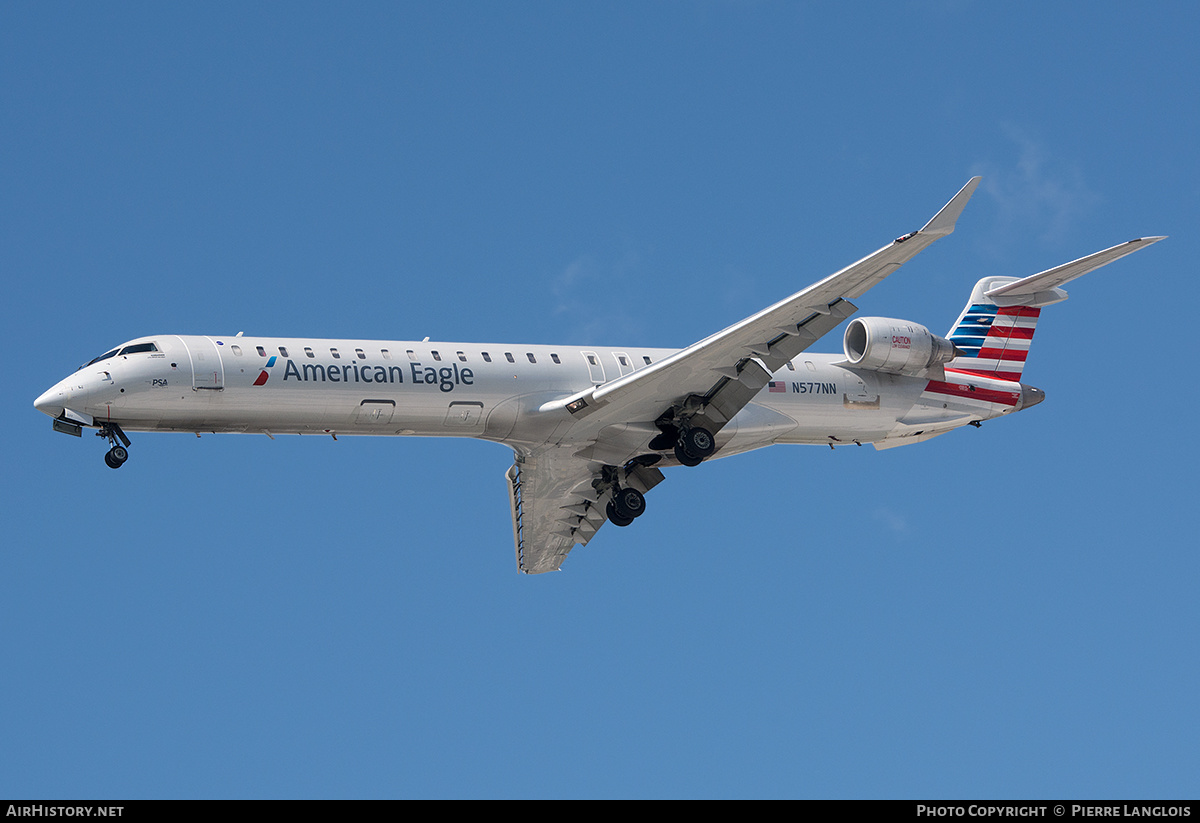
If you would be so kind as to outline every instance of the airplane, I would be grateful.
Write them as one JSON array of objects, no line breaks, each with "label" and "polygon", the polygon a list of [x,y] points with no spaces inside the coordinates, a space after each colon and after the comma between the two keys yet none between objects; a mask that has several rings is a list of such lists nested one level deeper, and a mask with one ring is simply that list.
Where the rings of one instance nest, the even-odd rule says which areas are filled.
[{"label": "airplane", "polygon": [[776,444],[863,445],[884,449],[925,441],[955,429],[1024,410],[1043,401],[1044,392],[1020,381],[1041,309],[1067,299],[1063,284],[1160,240],[1160,236],[1135,239],[1028,277],[989,276],[979,280],[946,338],[905,319],[857,317],[845,328],[842,355],[808,353],[809,347],[857,311],[853,302],[929,245],[950,233],[981,179],[974,176],[927,224],[807,288],[683,349],[452,343],[228,336],[159,335],[134,339],[96,357],[38,397],[33,405],[53,419],[53,430],[76,436],[88,427],[111,445],[104,462],[115,470],[128,460],[129,431],[224,432],[279,434],[442,436],[481,438],[511,446],[515,460],[506,473],[517,570],[532,574],[557,570],[575,545],[586,545],[606,522],[628,527],[646,510],[645,494],[665,479],[662,469],[704,462]]}]

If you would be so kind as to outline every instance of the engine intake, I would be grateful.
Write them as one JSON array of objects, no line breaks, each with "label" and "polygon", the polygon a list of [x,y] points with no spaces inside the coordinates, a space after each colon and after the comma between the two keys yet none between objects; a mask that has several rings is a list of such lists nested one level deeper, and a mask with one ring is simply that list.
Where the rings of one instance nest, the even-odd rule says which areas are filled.
[{"label": "engine intake", "polygon": [[877,317],[867,317],[854,319],[845,330],[844,350],[849,363],[857,367],[887,373],[917,375],[930,368],[949,362],[960,353],[951,342],[930,332],[921,325],[898,319]]}]

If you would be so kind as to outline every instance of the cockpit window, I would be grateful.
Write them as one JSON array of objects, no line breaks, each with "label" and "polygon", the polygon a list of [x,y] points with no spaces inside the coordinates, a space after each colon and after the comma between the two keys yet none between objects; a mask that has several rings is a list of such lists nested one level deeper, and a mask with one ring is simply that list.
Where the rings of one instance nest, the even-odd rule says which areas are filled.
[{"label": "cockpit window", "polygon": [[80,367],[81,369],[118,355],[127,355],[141,353],[159,352],[159,350],[153,342],[130,345],[113,349],[97,357]]},{"label": "cockpit window", "polygon": [[85,368],[99,362],[110,358],[117,355],[121,349],[117,348],[98,356],[79,368]]}]

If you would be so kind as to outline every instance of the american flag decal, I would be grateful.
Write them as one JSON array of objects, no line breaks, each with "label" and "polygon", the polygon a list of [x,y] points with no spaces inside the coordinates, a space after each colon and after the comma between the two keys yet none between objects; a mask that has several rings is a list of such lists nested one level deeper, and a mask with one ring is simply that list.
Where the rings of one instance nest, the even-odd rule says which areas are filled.
[{"label": "american flag decal", "polygon": [[783,381],[772,381],[768,384],[770,393],[781,393],[786,392],[786,383]]}]

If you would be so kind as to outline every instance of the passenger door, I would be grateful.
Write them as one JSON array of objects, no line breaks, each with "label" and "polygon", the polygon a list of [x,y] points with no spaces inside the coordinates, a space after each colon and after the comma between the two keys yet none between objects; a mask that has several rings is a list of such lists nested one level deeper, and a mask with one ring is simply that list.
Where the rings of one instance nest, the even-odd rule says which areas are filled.
[{"label": "passenger door", "polygon": [[189,339],[182,339],[189,354],[193,375],[193,390],[223,390],[224,379],[223,365],[217,345],[210,337],[193,337]]}]

